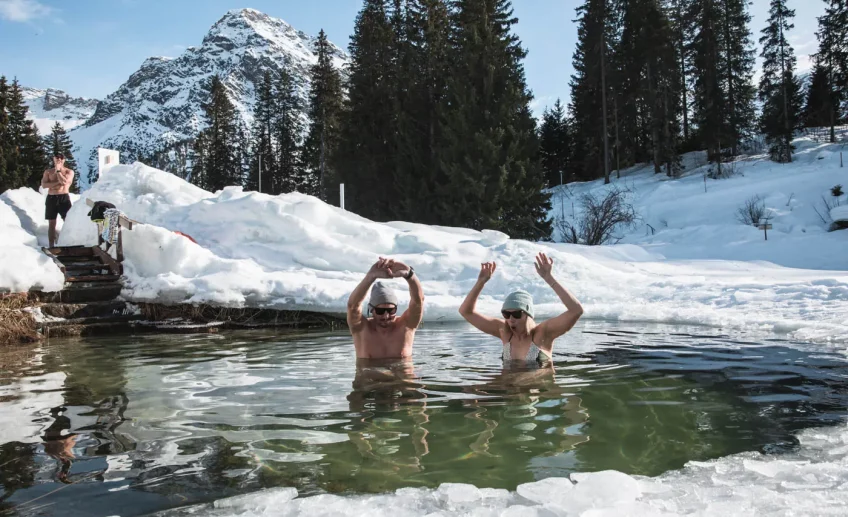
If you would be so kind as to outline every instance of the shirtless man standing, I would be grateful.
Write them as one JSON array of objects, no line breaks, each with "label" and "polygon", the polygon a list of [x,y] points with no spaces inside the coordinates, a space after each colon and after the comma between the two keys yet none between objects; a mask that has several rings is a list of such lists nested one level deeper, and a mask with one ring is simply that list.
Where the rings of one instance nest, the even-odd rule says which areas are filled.
[{"label": "shirtless man standing", "polygon": [[46,201],[45,217],[49,223],[48,233],[49,247],[53,248],[57,239],[56,224],[56,216],[61,215],[63,222],[72,204],[69,195],[69,190],[74,178],[74,171],[64,167],[65,156],[58,152],[53,158],[54,168],[45,170],[41,183],[42,187],[48,189],[48,195]]},{"label": "shirtless man standing", "polygon": [[[424,296],[421,285],[412,268],[400,262],[389,259],[380,258],[371,268],[364,278],[351,294],[347,306],[347,321],[352,334],[358,359],[375,358],[407,358],[411,356],[415,331],[422,321]],[[398,299],[393,289],[377,279],[402,278],[409,284],[410,300],[409,307],[401,316],[397,316]],[[364,317],[362,313],[362,304],[370,287],[369,312],[373,312],[374,317]]]}]

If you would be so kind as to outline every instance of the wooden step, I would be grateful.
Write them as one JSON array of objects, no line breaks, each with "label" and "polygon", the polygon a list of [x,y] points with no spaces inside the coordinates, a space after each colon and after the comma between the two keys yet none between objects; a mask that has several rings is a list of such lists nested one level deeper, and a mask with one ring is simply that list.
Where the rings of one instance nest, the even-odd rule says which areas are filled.
[{"label": "wooden step", "polygon": [[74,283],[79,282],[91,282],[104,283],[117,282],[121,277],[120,275],[108,274],[76,275],[72,275],[67,272],[65,281]]},{"label": "wooden step", "polygon": [[66,263],[64,266],[65,271],[92,270],[92,271],[109,270],[111,269],[111,266],[98,261],[97,262],[91,261],[86,261],[84,262],[76,262]]},{"label": "wooden step", "polygon": [[46,247],[42,248],[47,253],[56,257],[68,257],[87,256],[91,256],[95,253],[90,246],[68,246],[66,247],[54,247],[50,248]]}]

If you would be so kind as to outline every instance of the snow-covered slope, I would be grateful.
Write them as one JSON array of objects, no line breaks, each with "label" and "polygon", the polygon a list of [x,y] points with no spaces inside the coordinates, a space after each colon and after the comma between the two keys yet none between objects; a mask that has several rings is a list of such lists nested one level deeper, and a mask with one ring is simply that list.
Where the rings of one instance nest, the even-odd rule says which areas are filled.
[{"label": "snow-covered slope", "polygon": [[55,122],[59,122],[66,130],[70,130],[86,122],[94,113],[100,101],[94,99],[78,98],[71,97],[63,91],[50,88],[46,89],[39,89],[27,87],[22,87],[22,94],[29,111],[29,116],[35,123],[40,134],[45,135],[50,132]]},{"label": "snow-covered slope", "polygon": [[[551,217],[563,217],[570,222],[581,218],[581,197],[587,193],[602,198],[608,189],[617,187],[629,190],[628,198],[640,217],[634,228],[621,231],[622,243],[634,244],[668,259],[709,259],[762,260],[789,267],[816,269],[848,270],[848,232],[828,232],[830,221],[825,222],[828,212],[822,197],[832,204],[838,202],[829,193],[834,184],[848,185],[848,168],[840,167],[840,150],[848,156],[848,145],[818,143],[806,137],[793,141],[797,148],[792,164],[779,164],[768,160],[766,156],[751,156],[734,163],[736,175],[728,179],[703,179],[707,167],[703,152],[685,155],[685,177],[670,180],[663,174],[654,174],[652,167],[640,166],[623,171],[621,179],[613,177],[609,187],[599,181],[576,183],[553,189]],[[759,196],[771,218],[767,242],[763,231],[737,221],[737,209],[753,196]],[[844,194],[839,202],[848,205],[848,197]]]},{"label": "snow-covered slope", "polygon": [[[82,126],[72,132],[71,136],[78,149],[77,160],[81,163],[83,184],[87,181],[87,167],[94,168],[96,147],[103,146],[123,151],[122,161],[133,161],[140,153],[147,154],[168,144],[194,137],[202,127],[202,103],[206,101],[205,85],[213,74],[218,74],[223,79],[230,97],[245,124],[249,127],[255,98],[255,86],[262,78],[266,69],[275,72],[286,66],[299,83],[301,96],[305,100],[309,85],[309,68],[318,61],[314,49],[315,38],[297,30],[282,20],[273,18],[253,9],[231,10],[210,28],[199,47],[190,47],[177,58],[151,57],[118,89],[101,102],[93,116]],[[331,44],[335,66],[341,70],[347,59],[345,52]]]}]

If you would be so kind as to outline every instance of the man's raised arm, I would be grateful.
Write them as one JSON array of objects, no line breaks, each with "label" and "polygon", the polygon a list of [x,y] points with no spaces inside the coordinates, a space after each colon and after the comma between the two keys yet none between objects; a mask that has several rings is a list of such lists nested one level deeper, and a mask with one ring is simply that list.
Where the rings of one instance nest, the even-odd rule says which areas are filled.
[{"label": "man's raised arm", "polygon": [[371,268],[360,283],[356,287],[351,294],[348,300],[347,307],[347,321],[349,328],[352,333],[356,333],[362,328],[364,321],[361,308],[370,288],[375,281],[380,278],[388,278],[387,265],[390,262],[386,259],[380,258]]},{"label": "man's raised arm", "polygon": [[409,286],[410,300],[406,324],[408,328],[415,329],[420,325],[423,318],[423,313],[424,295],[422,287],[417,275],[410,268],[406,276],[404,276]]}]

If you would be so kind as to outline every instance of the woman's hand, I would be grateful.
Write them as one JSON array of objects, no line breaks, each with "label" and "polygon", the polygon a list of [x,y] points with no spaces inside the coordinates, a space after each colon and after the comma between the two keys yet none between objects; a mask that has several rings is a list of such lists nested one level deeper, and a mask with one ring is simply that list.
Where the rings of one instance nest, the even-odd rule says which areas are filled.
[{"label": "woman's hand", "polygon": [[481,269],[478,278],[478,282],[486,283],[490,280],[494,273],[496,269],[496,262],[487,262],[482,264],[481,265]]},{"label": "woman's hand", "polygon": [[548,281],[553,279],[552,273],[553,265],[553,259],[548,257],[545,253],[540,252],[536,257],[535,262],[536,271],[540,275],[543,280]]}]

